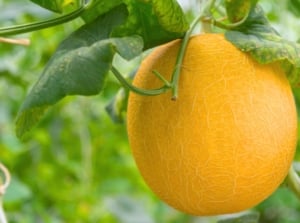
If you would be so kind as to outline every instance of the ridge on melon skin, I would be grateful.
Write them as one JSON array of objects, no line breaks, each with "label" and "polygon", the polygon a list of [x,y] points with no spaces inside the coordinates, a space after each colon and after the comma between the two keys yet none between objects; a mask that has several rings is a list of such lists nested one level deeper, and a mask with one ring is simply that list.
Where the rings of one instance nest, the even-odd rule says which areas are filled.
[{"label": "ridge on melon skin", "polygon": [[[127,124],[129,142],[137,165],[145,181],[155,194],[171,206],[181,211],[194,215],[206,216],[238,212],[253,207],[271,195],[283,181],[293,160],[297,139],[297,114],[294,100],[289,83],[284,73],[277,64],[267,65],[260,65],[249,56],[236,48],[220,34],[201,34],[190,39],[181,70],[179,85],[179,97],[175,102],[170,100],[171,92],[152,97],[145,97],[130,92],[128,105]],[[156,49],[144,60],[133,82],[136,86],[147,89],[156,88],[161,85],[161,81],[151,73],[154,69],[170,81],[180,43],[178,39]]]}]

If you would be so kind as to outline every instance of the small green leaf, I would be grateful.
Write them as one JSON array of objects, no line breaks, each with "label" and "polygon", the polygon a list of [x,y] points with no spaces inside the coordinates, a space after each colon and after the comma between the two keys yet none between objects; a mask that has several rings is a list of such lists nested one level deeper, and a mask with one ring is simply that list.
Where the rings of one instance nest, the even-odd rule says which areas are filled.
[{"label": "small green leaf", "polygon": [[75,6],[79,5],[79,0],[50,0],[52,1],[46,0],[30,0],[33,2],[37,4],[46,9],[50,10],[54,12],[62,13],[64,8],[65,7],[69,5],[75,5]]},{"label": "small green leaf", "polygon": [[110,38],[110,34],[114,28],[125,21],[127,17],[127,11],[125,6],[121,5],[110,12],[100,17],[92,23],[85,25],[71,35],[61,43],[57,50],[48,63],[41,76],[30,92],[22,106],[17,117],[16,126],[17,136],[21,138],[28,131],[36,124],[48,106],[52,105],[68,95],[93,95],[97,94],[102,90],[104,82],[109,70],[115,53],[117,52],[126,59],[131,59],[142,52],[143,44],[142,39],[138,36],[114,38]]},{"label": "small green leaf", "polygon": [[232,217],[231,217],[218,221],[218,223],[258,223],[259,221],[259,213],[257,212],[250,212],[252,213],[247,213]]},{"label": "small green leaf", "polygon": [[177,33],[181,33],[186,31],[189,27],[189,25],[185,19],[184,14],[181,8],[176,0],[163,0],[165,1],[157,0],[152,0],[152,3],[154,11],[158,19],[158,20],[162,27],[164,27],[167,31]]},{"label": "small green leaf", "polygon": [[226,32],[225,35],[227,39],[240,49],[245,52],[249,52],[259,63],[265,64],[280,61],[282,65],[285,70],[290,81],[294,85],[299,85],[300,79],[300,45],[294,42],[287,40],[283,38],[273,29],[264,15],[262,8],[258,6],[252,10],[247,20],[241,25],[233,29]]},{"label": "small green leaf", "polygon": [[256,4],[258,0],[226,0],[225,2],[225,6],[228,18],[230,22],[234,22],[232,23],[238,22],[248,15],[251,10]]}]

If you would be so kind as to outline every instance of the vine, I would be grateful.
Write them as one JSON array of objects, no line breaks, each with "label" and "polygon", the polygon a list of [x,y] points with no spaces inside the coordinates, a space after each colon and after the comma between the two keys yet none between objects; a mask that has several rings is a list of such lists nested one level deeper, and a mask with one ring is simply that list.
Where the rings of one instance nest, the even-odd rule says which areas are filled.
[{"label": "vine", "polygon": [[70,13],[54,19],[50,19],[45,21],[31,23],[27,24],[17,25],[9,27],[0,28],[0,36],[7,36],[20,34],[30,32],[47,28],[55,26],[74,20],[74,19],[79,17],[83,12],[89,8],[90,8],[94,1],[91,1],[88,3],[86,5],[84,0],[81,0],[80,5],[77,9],[71,12]]},{"label": "vine", "polygon": [[161,88],[157,89],[150,90],[142,89],[138,88],[127,82],[127,81],[120,73],[116,68],[112,66],[111,69],[112,72],[115,76],[120,82],[123,86],[132,91],[139,94],[149,96],[158,95],[163,93],[170,89],[172,89],[172,100],[176,100],[178,96],[178,84],[183,60],[186,49],[190,36],[191,36],[194,29],[201,19],[203,15],[201,15],[195,19],[191,25],[190,29],[187,31],[182,41],[177,57],[175,64],[174,70],[172,75],[171,82],[170,82],[163,77],[158,71],[152,71],[164,84]]}]

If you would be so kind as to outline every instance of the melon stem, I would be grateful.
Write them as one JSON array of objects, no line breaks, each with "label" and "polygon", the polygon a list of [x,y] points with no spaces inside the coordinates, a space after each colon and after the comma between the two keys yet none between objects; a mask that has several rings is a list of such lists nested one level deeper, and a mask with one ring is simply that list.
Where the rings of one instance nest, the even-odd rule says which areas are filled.
[{"label": "melon stem", "polygon": [[155,89],[142,89],[135,86],[129,83],[120,73],[116,68],[112,66],[111,69],[112,72],[122,85],[128,89],[138,94],[150,96],[158,95],[165,92],[170,89],[172,90],[172,100],[176,100],[178,97],[178,92],[180,75],[183,61],[188,43],[191,36],[197,24],[202,20],[207,17],[211,9],[215,3],[215,0],[210,0],[204,6],[202,11],[201,9],[200,15],[192,22],[190,27],[184,36],[178,52],[174,68],[170,82],[163,77],[157,70],[151,71],[165,84],[161,88]]},{"label": "melon stem", "polygon": [[[165,83],[161,88],[153,89],[145,89],[139,88],[133,85],[127,81],[117,69],[113,66],[112,65],[111,70],[114,75],[123,86],[129,90],[141,95],[148,96],[153,96],[161,94],[165,92],[171,88],[170,84],[169,83]],[[155,75],[158,75],[156,74],[158,73],[154,72]]]},{"label": "melon stem", "polygon": [[178,54],[176,60],[174,70],[172,76],[171,82],[172,86],[172,100],[176,100],[178,97],[178,91],[179,79],[181,71],[183,61],[188,42],[192,34],[194,29],[201,19],[203,17],[202,14],[194,20],[191,25],[189,29],[184,36],[184,37],[180,46]]}]

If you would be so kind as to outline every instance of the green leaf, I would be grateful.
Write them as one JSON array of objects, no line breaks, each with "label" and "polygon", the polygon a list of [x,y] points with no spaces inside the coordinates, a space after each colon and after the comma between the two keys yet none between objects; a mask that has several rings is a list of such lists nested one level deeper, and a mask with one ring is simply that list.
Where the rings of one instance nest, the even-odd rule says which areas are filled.
[{"label": "green leaf", "polygon": [[225,2],[225,6],[228,18],[230,22],[234,22],[232,23],[238,22],[248,15],[251,10],[256,4],[258,0],[226,0]]},{"label": "green leaf", "polygon": [[[124,36],[139,35],[143,38],[145,49],[182,37],[189,27],[184,14],[180,6],[176,0],[163,0],[165,1],[157,0],[123,0],[122,2],[126,4],[129,12],[128,21],[113,32],[113,36],[117,37]],[[92,19],[113,7],[120,4],[121,0],[104,1],[96,0],[90,8],[82,16],[86,22],[90,22]]]},{"label": "green leaf", "polygon": [[185,17],[182,10],[180,6],[176,0],[163,0],[165,1],[157,0],[152,0],[152,5],[154,12],[157,17],[159,24],[167,30],[167,31],[177,33],[181,33],[186,31],[189,27],[189,25],[185,19]]},{"label": "green leaf", "polygon": [[128,10],[130,15],[126,23],[115,31],[113,34],[115,36],[125,36],[135,34],[142,36],[146,50],[147,49],[169,41],[178,38],[182,37],[189,27],[185,19],[185,17],[180,7],[176,1],[172,0],[159,1],[151,0],[153,1],[142,0],[138,1],[134,0],[124,0],[128,7]]},{"label": "green leaf", "polygon": [[52,105],[68,95],[93,95],[97,94],[102,90],[104,82],[110,68],[114,54],[117,52],[126,59],[131,59],[142,52],[143,44],[142,40],[139,36],[135,36],[119,38],[110,38],[111,33],[115,27],[123,23],[127,17],[127,11],[125,6],[121,5],[108,13],[100,17],[92,23],[85,25],[71,35],[61,43],[57,50],[48,63],[41,76],[30,92],[22,106],[17,117],[16,126],[16,132],[18,137],[22,138],[26,132],[30,130],[38,121],[48,106]]},{"label": "green leaf", "polygon": [[[62,42],[46,66],[41,76],[30,92],[22,106],[17,117],[16,124],[16,132],[18,137],[21,138],[37,123],[47,108],[68,95],[85,95],[85,96],[98,94],[102,90],[104,81],[111,66],[112,60],[116,52],[128,60],[140,54],[143,50],[169,41],[183,36],[188,27],[183,13],[178,3],[174,0],[167,0],[163,2],[154,0],[150,1],[140,0],[124,0],[125,4],[118,4],[121,2],[116,0],[109,4],[104,1],[96,0],[87,8],[87,12],[92,13],[90,18],[87,13],[83,17],[87,19],[87,24],[72,34]],[[102,13],[116,5],[118,5],[109,11],[104,14]],[[94,17],[100,14],[97,18]]]},{"label": "green leaf", "polygon": [[245,52],[249,52],[259,63],[265,64],[280,61],[284,70],[285,70],[290,81],[294,85],[299,85],[300,79],[300,45],[294,42],[285,39],[280,36],[271,26],[266,18],[262,9],[258,6],[252,10],[247,20],[241,25],[237,27],[232,30],[226,31],[225,35],[227,39],[240,49]]},{"label": "green leaf", "polygon": [[286,2],[288,10],[292,12],[295,16],[300,17],[300,0],[287,0]]},{"label": "green leaf", "polygon": [[218,221],[218,223],[258,223],[259,221],[259,213],[257,212],[253,212],[245,214],[244,214],[232,217],[231,217]]},{"label": "green leaf", "polygon": [[81,16],[83,20],[87,23],[89,23],[98,17],[98,16],[103,14],[107,12],[113,8],[123,3],[123,1],[121,0],[111,0],[107,1],[99,0],[93,0],[88,10],[85,11]]},{"label": "green leaf", "polygon": [[50,10],[54,12],[62,13],[64,8],[65,7],[69,5],[77,5],[79,4],[79,0],[50,0],[52,1],[46,0],[30,0],[33,2],[37,4],[46,9]]}]

